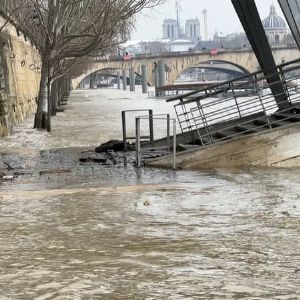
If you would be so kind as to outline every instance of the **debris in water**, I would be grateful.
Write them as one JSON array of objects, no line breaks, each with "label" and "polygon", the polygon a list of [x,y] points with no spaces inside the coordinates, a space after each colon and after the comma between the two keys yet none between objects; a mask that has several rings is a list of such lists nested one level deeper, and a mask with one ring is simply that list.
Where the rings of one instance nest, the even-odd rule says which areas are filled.
[{"label": "debris in water", "polygon": [[71,170],[65,169],[51,169],[49,170],[43,170],[38,173],[41,175],[50,174],[65,173],[71,173]]},{"label": "debris in water", "polygon": [[281,212],[282,214],[288,217],[290,217],[290,216],[289,212],[285,211]]},{"label": "debris in water", "polygon": [[107,164],[107,159],[103,158],[91,157],[83,157],[79,158],[79,160],[81,163],[94,162],[103,164]]},{"label": "debris in water", "polygon": [[[102,144],[96,148],[95,147],[95,152],[97,153],[101,153],[106,152],[110,150],[112,150],[116,152],[120,151],[124,151],[124,145],[123,141],[117,140],[110,140],[107,142]],[[132,151],[133,151],[135,147],[134,146],[133,144],[127,142],[127,150]]]},{"label": "debris in water", "polygon": [[9,170],[13,170],[14,168],[8,163],[4,161],[3,162],[6,166],[8,171]]},{"label": "debris in water", "polygon": [[12,175],[5,175],[1,178],[4,180],[13,180],[14,178],[14,176]]}]

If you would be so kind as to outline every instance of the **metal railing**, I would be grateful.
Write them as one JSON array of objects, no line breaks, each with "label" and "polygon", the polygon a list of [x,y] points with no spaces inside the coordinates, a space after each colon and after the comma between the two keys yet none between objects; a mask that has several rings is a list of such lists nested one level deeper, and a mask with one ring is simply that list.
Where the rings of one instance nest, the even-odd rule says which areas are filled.
[{"label": "metal railing", "polygon": [[[167,100],[169,102],[178,100],[179,102],[174,106],[180,128],[182,132],[197,131],[200,140],[202,145],[211,143],[252,132],[253,128],[247,129],[248,125],[256,124],[257,128],[271,129],[277,127],[285,121],[293,119],[300,106],[300,59],[279,65],[270,75],[266,76],[260,71],[207,88],[184,94]],[[278,105],[278,99],[282,99],[282,103],[285,102],[286,107],[279,110]],[[280,84],[281,89],[275,95],[270,91]],[[268,82],[274,75],[279,75],[278,80],[269,84]],[[243,125],[245,130],[236,133],[236,128]]]},{"label": "metal railing", "polygon": [[[167,153],[169,156],[170,152],[171,148],[172,148],[173,168],[175,171],[176,167],[176,149],[177,145],[176,136],[176,119],[172,118],[171,119],[169,114],[165,115],[166,114],[157,114],[159,115],[144,116],[140,116],[136,117],[136,135],[135,139],[136,143],[136,163],[137,167],[141,167],[142,157],[143,150],[148,150],[141,147],[141,120],[146,119],[151,119],[153,124],[153,120],[162,120],[167,121],[166,123],[167,135],[167,147],[168,151]],[[170,124],[172,121],[173,129],[173,137],[172,146],[171,145]]]},{"label": "metal railing", "polygon": [[148,112],[149,124],[149,136],[142,136],[141,138],[145,140],[153,141],[154,139],[153,119],[153,110],[151,109],[138,109],[136,110],[128,110],[122,111],[122,127],[124,151],[127,151],[127,141],[130,140],[135,140],[136,137],[134,136],[127,136],[127,129],[126,116],[128,113],[147,112]]}]

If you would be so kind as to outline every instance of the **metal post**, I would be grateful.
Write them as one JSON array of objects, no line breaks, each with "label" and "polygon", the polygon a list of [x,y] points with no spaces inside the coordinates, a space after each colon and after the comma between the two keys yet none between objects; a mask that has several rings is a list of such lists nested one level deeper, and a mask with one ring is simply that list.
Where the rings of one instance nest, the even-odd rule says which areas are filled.
[{"label": "metal post", "polygon": [[136,120],[136,163],[137,167],[141,167],[141,158],[140,154],[141,156],[140,141],[140,118],[137,117]]},{"label": "metal post", "polygon": [[135,81],[133,68],[130,68],[129,73],[130,86],[130,90],[131,92],[135,91],[135,84],[134,80]]},{"label": "metal post", "polygon": [[148,92],[147,77],[147,69],[146,65],[142,65],[141,69],[142,77],[142,93],[144,94]]},{"label": "metal post", "polygon": [[177,120],[173,119],[173,170],[177,169],[176,168],[176,144],[177,146],[176,137],[176,121]]},{"label": "metal post", "polygon": [[261,20],[254,0],[231,0],[234,7],[236,11],[247,36],[254,52],[268,83],[276,102],[279,109],[284,110],[290,107],[290,104],[288,100],[288,97],[285,92],[279,75],[276,69],[276,64]]},{"label": "metal post", "polygon": [[123,69],[122,72],[123,85],[123,89],[124,91],[127,90],[127,80],[126,69]]},{"label": "metal post", "polygon": [[168,149],[168,153],[170,153],[170,145],[171,147],[170,142],[170,116],[171,115],[167,114],[167,141]]},{"label": "metal post", "polygon": [[235,101],[236,106],[239,114],[240,120],[242,117],[241,112],[239,107],[237,99],[234,88],[232,83],[233,82],[229,83],[229,88],[231,88],[233,97]]},{"label": "metal post", "polygon": [[127,142],[126,127],[126,111],[122,111],[122,125],[123,139],[123,143],[124,151],[127,151]]},{"label": "metal post", "polygon": [[118,70],[117,75],[117,87],[119,91],[121,88],[121,84],[120,73]]},{"label": "metal post", "polygon": [[153,110],[149,110],[149,126],[150,140],[151,142],[154,141],[154,135],[153,120]]},{"label": "metal post", "polygon": [[279,3],[288,23],[291,31],[293,35],[294,39],[297,44],[298,48],[300,49],[300,26],[299,22],[300,16],[300,12],[299,1],[297,0],[278,0]]}]

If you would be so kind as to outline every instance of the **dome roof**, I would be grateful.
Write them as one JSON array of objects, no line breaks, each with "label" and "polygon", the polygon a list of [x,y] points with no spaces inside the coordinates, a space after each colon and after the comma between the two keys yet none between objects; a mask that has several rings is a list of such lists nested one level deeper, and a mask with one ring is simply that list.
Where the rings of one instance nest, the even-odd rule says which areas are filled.
[{"label": "dome roof", "polygon": [[262,22],[265,29],[287,29],[286,23],[285,20],[281,17],[277,15],[275,6],[272,3],[270,10],[269,16],[265,19]]}]

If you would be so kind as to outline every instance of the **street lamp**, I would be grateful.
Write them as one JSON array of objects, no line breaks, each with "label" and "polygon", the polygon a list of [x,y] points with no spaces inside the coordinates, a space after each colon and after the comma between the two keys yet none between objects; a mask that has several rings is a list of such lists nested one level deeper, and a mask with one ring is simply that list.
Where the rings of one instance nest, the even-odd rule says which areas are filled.
[{"label": "street lamp", "polygon": [[223,43],[225,36],[226,35],[222,32],[219,33],[219,34],[221,45],[222,50],[224,47]]},{"label": "street lamp", "polygon": [[146,55],[147,51],[147,42],[142,41],[141,43],[142,45],[142,49],[144,56]]}]

